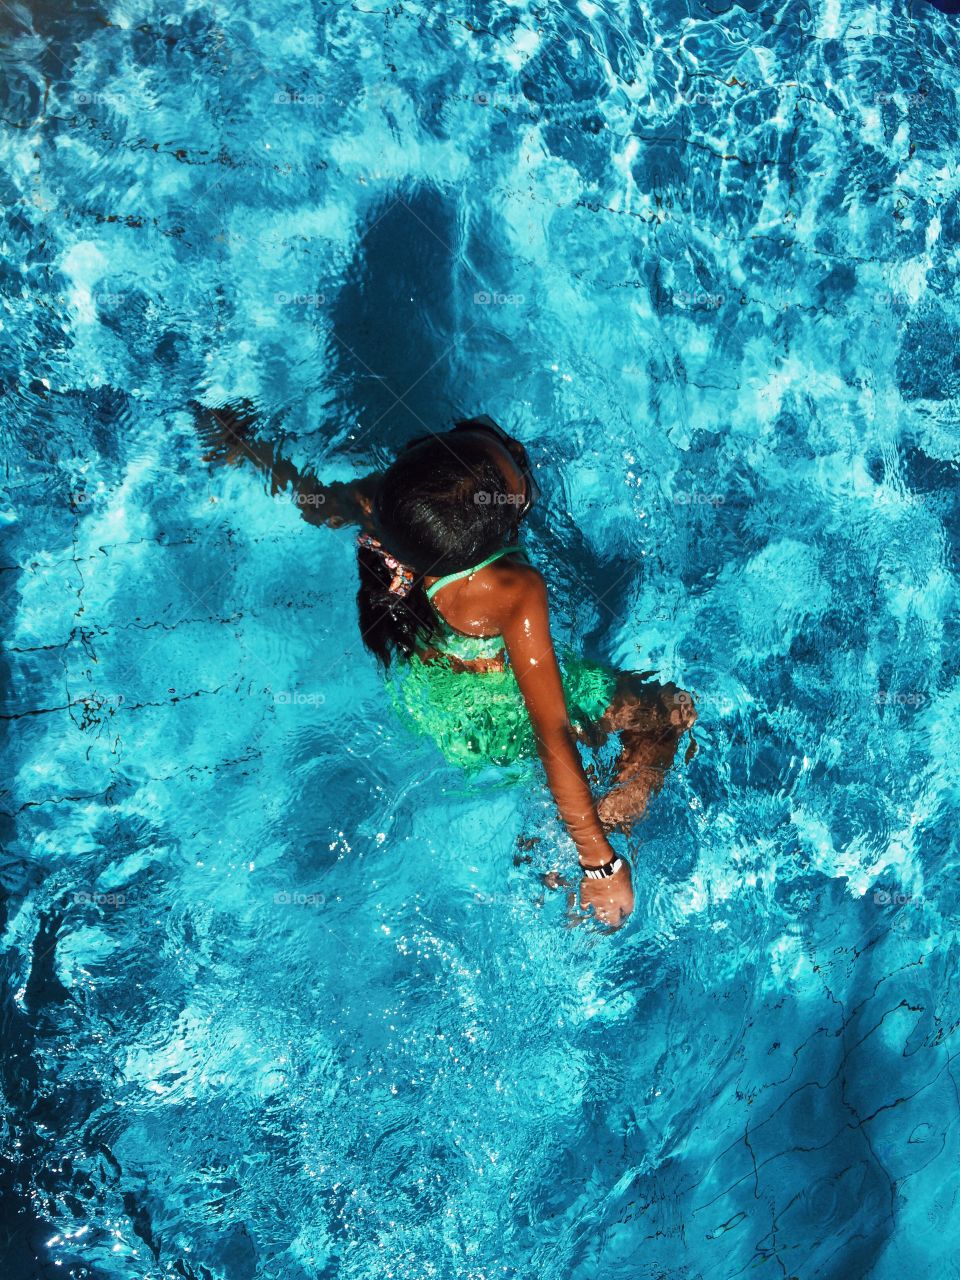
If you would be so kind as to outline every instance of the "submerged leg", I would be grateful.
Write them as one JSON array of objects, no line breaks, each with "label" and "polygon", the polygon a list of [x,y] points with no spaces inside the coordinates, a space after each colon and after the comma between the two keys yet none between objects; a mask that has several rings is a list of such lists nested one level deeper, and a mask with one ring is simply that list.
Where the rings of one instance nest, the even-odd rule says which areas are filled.
[{"label": "submerged leg", "polygon": [[[691,731],[697,717],[692,696],[674,684],[660,684],[631,673],[621,673],[610,705],[595,726],[594,741],[601,741],[612,732],[619,733],[622,746],[614,786],[598,803],[598,815],[606,828],[627,828],[643,815],[650,797],[662,788],[666,772],[674,761],[679,743],[684,734]],[[692,737],[685,758],[689,760],[697,749]]]}]

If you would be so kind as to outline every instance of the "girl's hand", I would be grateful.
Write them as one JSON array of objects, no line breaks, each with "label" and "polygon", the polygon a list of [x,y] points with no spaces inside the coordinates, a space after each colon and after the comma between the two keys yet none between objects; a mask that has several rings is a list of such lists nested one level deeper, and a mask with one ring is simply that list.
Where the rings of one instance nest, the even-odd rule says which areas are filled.
[{"label": "girl's hand", "polygon": [[625,860],[613,876],[602,879],[583,879],[580,888],[580,901],[585,920],[593,918],[613,928],[618,928],[634,908],[634,897],[629,867]]},{"label": "girl's hand", "polygon": [[377,473],[349,482],[335,482],[325,486],[312,471],[301,471],[280,453],[281,444],[257,437],[256,429],[260,423],[256,407],[250,400],[245,399],[213,409],[208,408],[195,401],[188,402],[194,416],[197,433],[205,449],[203,461],[233,465],[249,462],[267,475],[271,495],[290,490],[301,515],[309,524],[336,527],[351,523],[371,531],[371,512],[379,477]]},{"label": "girl's hand", "polygon": [[197,433],[206,452],[203,456],[204,461],[236,465],[248,458],[256,463],[260,460],[253,455],[252,448],[256,443],[254,429],[259,420],[252,401],[244,399],[215,409],[208,408],[195,401],[190,401],[189,406],[193,413]]}]

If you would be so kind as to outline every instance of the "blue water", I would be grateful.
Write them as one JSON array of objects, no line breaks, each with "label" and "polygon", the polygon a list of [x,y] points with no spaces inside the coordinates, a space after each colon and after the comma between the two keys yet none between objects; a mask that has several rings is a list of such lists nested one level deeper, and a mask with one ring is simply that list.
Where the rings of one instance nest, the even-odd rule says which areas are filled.
[{"label": "blue water", "polygon": [[[443,10],[424,4],[44,3],[2,6],[2,188],[3,699],[2,952],[4,1280],[380,1280],[521,1280],[959,1277],[957,724],[960,365],[957,21],[928,4],[490,4]],[[700,753],[675,771],[630,840],[638,908],[617,936],[567,927],[563,894],[544,890],[538,873],[573,861],[545,788],[466,779],[395,720],[354,622],[355,562],[349,533],[311,527],[253,471],[204,464],[185,405],[194,396],[211,405],[247,395],[286,454],[332,480],[366,473],[415,433],[486,411],[525,440],[545,493],[525,536],[550,585],[557,638],[613,665],[656,669],[698,698]]]}]

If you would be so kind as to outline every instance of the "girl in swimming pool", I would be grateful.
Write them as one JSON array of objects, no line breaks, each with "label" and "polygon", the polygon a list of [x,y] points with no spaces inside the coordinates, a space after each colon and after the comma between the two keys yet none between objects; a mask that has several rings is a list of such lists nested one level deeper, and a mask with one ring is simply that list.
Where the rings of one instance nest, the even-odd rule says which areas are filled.
[{"label": "girl in swimming pool", "polygon": [[[447,757],[467,769],[494,763],[521,767],[539,755],[560,815],[575,845],[583,873],[579,897],[583,910],[615,928],[631,912],[634,900],[629,865],[609,846],[607,831],[638,819],[674,757],[679,740],[695,721],[691,698],[672,685],[653,685],[634,673],[615,673],[563,650],[559,660],[552,641],[545,582],[518,544],[518,527],[539,495],[525,449],[486,416],[458,422],[451,431],[419,437],[408,444],[388,470],[348,483],[322,484],[312,473],[300,472],[254,433],[257,418],[249,401],[212,411],[193,403],[198,429],[210,449],[206,460],[249,461],[269,474],[273,493],[290,487],[305,519],[314,524],[358,525],[359,617],[362,641],[383,665],[394,706],[414,730],[430,735]],[[577,738],[594,747],[615,731],[622,745],[615,787],[595,805],[577,748]]]}]

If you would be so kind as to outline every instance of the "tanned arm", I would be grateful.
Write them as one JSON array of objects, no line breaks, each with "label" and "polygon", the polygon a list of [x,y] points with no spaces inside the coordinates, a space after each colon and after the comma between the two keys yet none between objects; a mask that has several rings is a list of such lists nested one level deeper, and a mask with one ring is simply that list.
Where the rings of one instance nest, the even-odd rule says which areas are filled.
[{"label": "tanned arm", "polygon": [[[565,701],[561,677],[551,637],[546,586],[540,574],[530,567],[511,568],[498,620],[516,678],[525,701],[549,785],[561,817],[576,846],[581,866],[597,866],[615,856],[603,831],[580,760]],[[625,862],[612,878],[582,881],[581,902],[601,919],[616,926],[633,909],[633,895],[629,870]]]},{"label": "tanned arm", "polygon": [[213,409],[190,402],[199,436],[207,448],[205,460],[237,465],[248,462],[269,475],[272,495],[290,488],[301,516],[311,524],[339,527],[345,524],[357,524],[367,528],[378,478],[375,473],[352,482],[322,483],[312,471],[299,471],[293,463],[281,456],[277,445],[257,437],[255,430],[259,420],[255,408],[250,401],[245,400]]}]

